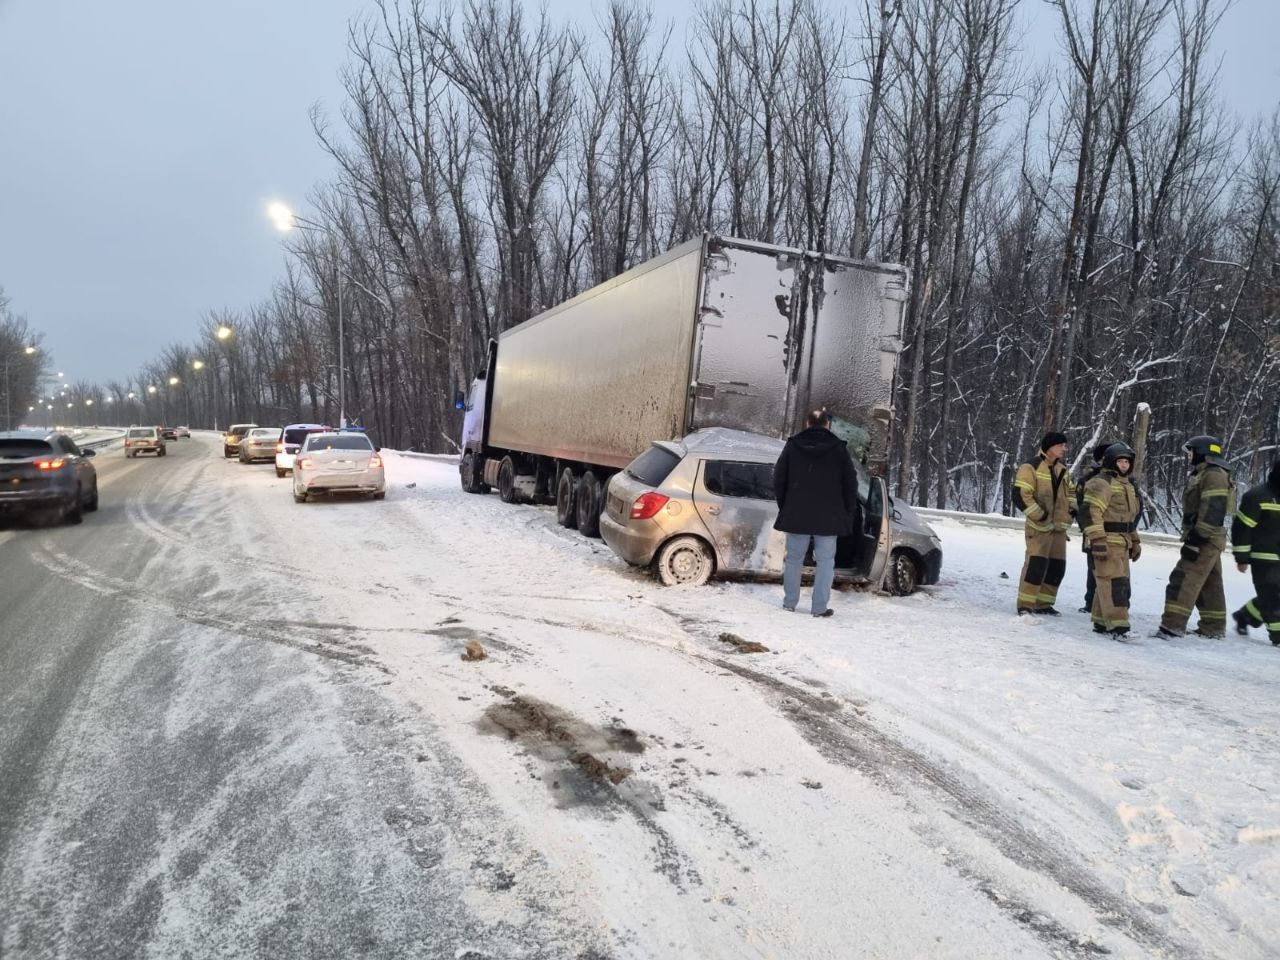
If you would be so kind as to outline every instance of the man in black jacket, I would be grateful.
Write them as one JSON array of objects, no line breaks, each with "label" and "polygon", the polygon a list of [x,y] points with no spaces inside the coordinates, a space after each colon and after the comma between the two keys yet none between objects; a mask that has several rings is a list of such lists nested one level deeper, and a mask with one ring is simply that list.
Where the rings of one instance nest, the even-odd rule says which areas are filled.
[{"label": "man in black jacket", "polygon": [[811,603],[812,616],[825,617],[834,614],[828,605],[833,579],[837,537],[855,532],[859,509],[856,473],[845,443],[830,431],[830,416],[824,409],[809,413],[806,418],[806,429],[788,440],[774,470],[775,495],[779,508],[774,528],[787,534],[784,573],[784,609],[795,611],[799,598],[803,559],[812,540],[816,564]]},{"label": "man in black jacket", "polygon": [[1237,634],[1246,635],[1250,626],[1266,628],[1272,644],[1280,648],[1280,459],[1272,465],[1266,482],[1250,489],[1242,500],[1232,526],[1231,537],[1233,554],[1240,572],[1251,571],[1257,596],[1233,614]]}]

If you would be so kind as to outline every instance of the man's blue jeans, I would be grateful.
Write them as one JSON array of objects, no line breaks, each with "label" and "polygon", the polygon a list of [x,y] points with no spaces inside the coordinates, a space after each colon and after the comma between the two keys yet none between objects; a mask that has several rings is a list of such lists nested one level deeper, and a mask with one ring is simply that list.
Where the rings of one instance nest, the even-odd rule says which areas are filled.
[{"label": "man's blue jeans", "polygon": [[811,612],[816,615],[827,611],[834,574],[834,564],[838,537],[787,533],[784,572],[784,608],[793,609],[798,605],[801,583],[802,564],[811,539],[813,543],[816,564],[811,603]]}]

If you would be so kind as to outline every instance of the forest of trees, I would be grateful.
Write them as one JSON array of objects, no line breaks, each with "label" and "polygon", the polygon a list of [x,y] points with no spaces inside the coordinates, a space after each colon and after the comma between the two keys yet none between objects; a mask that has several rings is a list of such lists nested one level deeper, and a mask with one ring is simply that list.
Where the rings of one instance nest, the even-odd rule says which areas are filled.
[{"label": "forest of trees", "polygon": [[[891,463],[896,494],[918,504],[999,511],[1013,470],[1050,423],[1070,433],[1073,461],[1098,439],[1130,436],[1137,403],[1153,409],[1145,478],[1160,524],[1178,514],[1185,437],[1204,431],[1224,437],[1242,481],[1255,477],[1280,438],[1280,115],[1240,122],[1218,88],[1220,0],[713,0],[698,5],[684,39],[638,4],[615,0],[590,23],[569,23],[520,0],[466,0],[453,9],[423,0],[381,0],[351,27],[341,116],[313,115],[315,132],[333,160],[333,180],[315,187],[307,215],[325,228],[292,235],[286,272],[262,302],[205,317],[188,343],[171,347],[126,382],[77,388],[150,420],[182,409],[192,422],[337,420],[338,298],[344,309],[348,410],[388,445],[450,451],[461,423],[451,401],[480,367],[487,340],[498,331],[703,231],[909,265],[911,276]],[[1031,16],[1055,24],[1057,48],[1031,55],[1023,34]]]}]

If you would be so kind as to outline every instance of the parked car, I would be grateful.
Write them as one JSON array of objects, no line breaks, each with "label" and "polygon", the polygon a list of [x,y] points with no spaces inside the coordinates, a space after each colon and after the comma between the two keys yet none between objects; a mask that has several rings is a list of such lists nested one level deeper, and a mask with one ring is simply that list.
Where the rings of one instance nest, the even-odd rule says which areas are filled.
[{"label": "parked car", "polygon": [[238,455],[239,444],[248,431],[259,426],[254,423],[243,423],[241,424],[233,424],[223,435],[224,458]]},{"label": "parked car", "polygon": [[176,436],[179,438],[191,438],[191,432],[189,427],[185,425],[180,425],[175,428]]},{"label": "parked car", "polygon": [[278,428],[257,427],[249,430],[238,446],[238,455],[241,463],[251,463],[256,461],[273,459],[276,453],[278,443],[282,436],[282,430]]},{"label": "parked car", "polygon": [[293,470],[296,455],[302,443],[309,434],[316,433],[333,432],[333,428],[324,425],[304,423],[286,425],[283,430],[283,436],[276,446],[275,464],[277,477],[281,478]]},{"label": "parked car", "polygon": [[141,453],[154,453],[160,456],[165,456],[167,452],[159,428],[152,426],[142,427],[134,426],[127,430],[124,441],[124,451],[127,458],[132,458]]},{"label": "parked car", "polygon": [[161,426],[159,429],[161,439],[165,441],[176,441],[178,437],[177,429],[173,427]]},{"label": "parked car", "polygon": [[[781,577],[786,535],[772,528],[778,512],[773,490],[773,467],[785,444],[776,439],[724,428],[709,428],[692,433],[682,441],[658,442],[610,480],[601,527],[603,539],[624,561],[639,566],[650,566],[666,585],[701,585],[713,576]],[[923,584],[937,583],[941,567],[941,540],[908,506],[890,501],[883,481],[857,463],[862,517],[861,529],[837,542],[836,580],[882,586],[893,594],[907,595]]]},{"label": "parked car", "polygon": [[82,450],[67,436],[58,431],[36,430],[0,432],[0,511],[12,515],[25,515],[41,512],[52,518],[64,519],[73,524],[81,522],[84,512],[97,511],[99,502],[96,470],[90,461],[96,455],[92,449]]},{"label": "parked car", "polygon": [[296,457],[293,472],[293,495],[296,502],[306,502],[309,495],[318,493],[347,492],[367,494],[378,500],[385,498],[385,476],[382,458],[370,440],[363,433],[311,433],[305,439]]}]

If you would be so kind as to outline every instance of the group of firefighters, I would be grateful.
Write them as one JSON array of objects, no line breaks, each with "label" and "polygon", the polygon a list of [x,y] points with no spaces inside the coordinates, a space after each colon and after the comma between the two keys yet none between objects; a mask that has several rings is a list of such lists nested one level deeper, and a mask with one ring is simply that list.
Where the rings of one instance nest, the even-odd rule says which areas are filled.
[{"label": "group of firefighters", "polygon": [[[1142,555],[1137,525],[1144,503],[1130,477],[1136,453],[1123,442],[1101,444],[1092,451],[1094,464],[1076,483],[1063,461],[1069,445],[1063,432],[1046,433],[1036,457],[1018,467],[1012,491],[1014,504],[1025,513],[1026,556],[1017,595],[1017,612],[1021,615],[1059,615],[1054,605],[1065,573],[1068,533],[1074,520],[1082,533],[1089,571],[1083,612],[1091,613],[1095,631],[1122,640],[1130,635],[1130,564]],[[1200,612],[1195,634],[1212,638],[1226,637],[1227,613],[1222,574],[1222,556],[1227,544],[1226,523],[1232,516],[1231,547],[1239,572],[1251,572],[1257,596],[1231,615],[1237,634],[1247,635],[1251,627],[1265,627],[1272,644],[1280,648],[1280,459],[1272,465],[1266,481],[1248,490],[1237,508],[1235,489],[1220,440],[1210,436],[1195,436],[1184,445],[1191,472],[1184,494],[1180,557],[1168,580],[1162,619],[1156,635],[1166,639],[1184,636],[1194,609]]]}]

